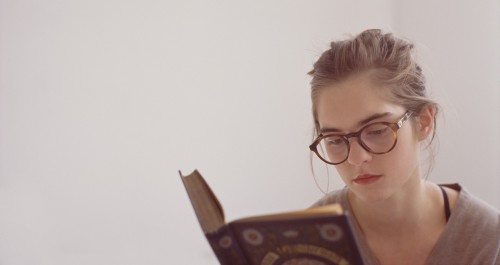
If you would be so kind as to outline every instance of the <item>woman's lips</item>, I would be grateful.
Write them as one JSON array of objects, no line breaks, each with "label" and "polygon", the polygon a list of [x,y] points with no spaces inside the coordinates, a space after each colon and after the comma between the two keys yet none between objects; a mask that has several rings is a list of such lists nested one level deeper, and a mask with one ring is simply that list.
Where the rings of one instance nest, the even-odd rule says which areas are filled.
[{"label": "woman's lips", "polygon": [[363,174],[358,176],[352,181],[355,183],[361,185],[366,185],[371,184],[379,180],[382,176],[382,175]]}]

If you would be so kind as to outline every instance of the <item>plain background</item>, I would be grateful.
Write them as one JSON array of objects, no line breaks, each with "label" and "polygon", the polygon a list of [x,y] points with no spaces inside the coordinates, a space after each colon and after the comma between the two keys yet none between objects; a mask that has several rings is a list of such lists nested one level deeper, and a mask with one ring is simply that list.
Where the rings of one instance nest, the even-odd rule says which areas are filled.
[{"label": "plain background", "polygon": [[[322,195],[311,176],[308,147],[312,134],[307,70],[331,40],[340,39],[368,28],[381,28],[413,41],[417,47],[417,56],[427,76],[430,94],[440,101],[444,110],[439,123],[439,151],[430,180],[441,183],[459,182],[477,196],[496,207],[500,207],[499,130],[500,8],[497,0],[464,1],[288,1],[254,1],[56,0],[0,0],[0,265],[159,264],[217,264],[197,222],[177,172],[189,173],[196,168],[203,173],[219,197],[230,220],[243,216],[308,207]],[[317,183],[326,190],[328,177],[324,167],[317,164]],[[331,168],[329,190],[343,187]]]}]

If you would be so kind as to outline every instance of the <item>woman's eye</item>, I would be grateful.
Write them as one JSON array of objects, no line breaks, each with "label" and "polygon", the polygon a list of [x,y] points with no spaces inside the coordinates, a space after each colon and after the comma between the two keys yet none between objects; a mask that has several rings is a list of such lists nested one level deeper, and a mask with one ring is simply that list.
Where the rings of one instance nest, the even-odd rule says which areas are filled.
[{"label": "woman's eye", "polygon": [[384,129],[380,129],[378,130],[374,130],[368,131],[368,134],[371,135],[379,135],[383,133],[384,131]]},{"label": "woman's eye", "polygon": [[367,130],[366,134],[370,136],[376,136],[383,135],[387,133],[389,129],[388,127],[382,127],[384,128],[371,129]]},{"label": "woman's eye", "polygon": [[340,145],[344,142],[339,138],[328,138],[327,140],[326,138],[326,143],[329,145]]},{"label": "woman's eye", "polygon": [[375,125],[377,126],[372,126],[367,128],[365,132],[366,134],[373,135],[377,135],[386,133],[390,130],[389,126],[381,125]]}]

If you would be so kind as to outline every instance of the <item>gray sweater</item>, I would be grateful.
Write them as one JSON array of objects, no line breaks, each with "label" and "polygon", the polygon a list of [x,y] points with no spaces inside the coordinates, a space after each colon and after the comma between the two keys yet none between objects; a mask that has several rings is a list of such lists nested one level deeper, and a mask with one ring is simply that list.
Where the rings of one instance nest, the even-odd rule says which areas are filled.
[{"label": "gray sweater", "polygon": [[[474,196],[457,184],[445,186],[459,191],[459,196],[448,222],[438,241],[434,247],[426,263],[428,265],[500,265],[500,212]],[[380,265],[377,259],[370,249],[356,221],[352,221],[351,223],[366,265]],[[345,210],[352,212],[347,197],[347,188],[329,193],[315,204],[315,206],[323,205],[333,203],[340,203]]]}]

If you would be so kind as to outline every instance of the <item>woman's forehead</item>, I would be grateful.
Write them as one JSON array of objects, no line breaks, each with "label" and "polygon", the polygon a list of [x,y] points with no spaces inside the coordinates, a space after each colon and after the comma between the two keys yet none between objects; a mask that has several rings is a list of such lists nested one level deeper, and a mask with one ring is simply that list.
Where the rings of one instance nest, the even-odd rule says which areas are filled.
[{"label": "woman's forehead", "polygon": [[368,78],[362,76],[349,79],[343,82],[326,87],[318,94],[316,109],[318,117],[318,121],[321,127],[331,127],[347,129],[353,128],[359,123],[374,115],[378,115],[382,113],[389,113],[388,118],[392,115],[400,115],[400,112],[404,112],[404,108],[389,101],[388,93],[391,93],[389,88],[384,86],[379,83],[372,81]]}]

